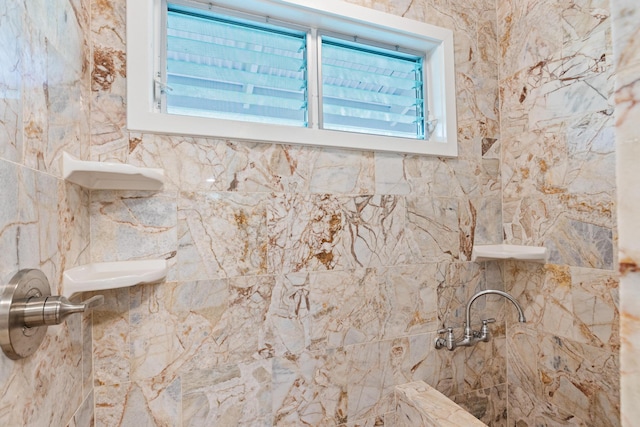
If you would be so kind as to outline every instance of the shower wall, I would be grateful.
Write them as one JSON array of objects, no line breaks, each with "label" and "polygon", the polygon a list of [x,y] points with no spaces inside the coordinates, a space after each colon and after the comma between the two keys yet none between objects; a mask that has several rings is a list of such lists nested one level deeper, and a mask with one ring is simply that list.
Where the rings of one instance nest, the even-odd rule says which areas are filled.
[{"label": "shower wall", "polygon": [[[597,0],[507,2],[475,1],[353,0],[360,5],[450,28],[455,32],[460,157],[449,159],[136,133],[126,131],[125,0],[32,0],[9,2],[0,14],[0,180],[1,279],[7,281],[19,268],[41,267],[57,291],[64,269],[91,262],[165,257],[171,266],[167,282],[105,292],[106,304],[89,317],[72,316],[65,325],[50,328],[40,353],[19,363],[0,356],[0,425],[91,426],[95,396],[95,425],[394,425],[393,385],[424,379],[490,425],[576,424],[617,425],[619,349],[613,141],[613,91],[609,2]],[[165,169],[168,182],[160,193],[85,191],[60,179],[60,157],[63,150],[84,159],[112,160]],[[461,326],[465,300],[478,289],[505,287],[526,306],[528,325],[513,324],[515,312],[494,298],[478,299],[473,318],[497,317],[493,342],[451,352],[432,349],[435,331],[444,325]],[[472,244],[508,242],[549,246],[550,265],[469,263]],[[630,76],[635,68],[633,43],[621,42],[632,58],[625,68]],[[624,279],[633,305],[633,267]],[[620,84],[618,103],[627,105],[626,87]],[[637,392],[634,375],[622,387]],[[618,0],[620,18],[631,7]],[[634,333],[633,310],[624,319]],[[634,120],[618,120],[622,133]],[[633,159],[633,136],[625,146]]]},{"label": "shower wall", "polygon": [[359,2],[364,6],[451,28],[455,31],[460,158],[450,159],[176,136],[129,133],[126,129],[125,1],[93,1],[91,7],[92,85],[91,108],[91,158],[166,169],[167,180],[163,192],[91,192],[91,254],[93,262],[163,257],[170,262],[167,282],[106,292],[106,305],[94,312],[94,370],[97,425],[242,425],[394,425],[393,385],[424,379],[492,425],[506,425],[506,344],[503,301],[490,298],[479,301],[473,316],[497,317],[495,341],[455,352],[433,350],[434,332],[444,324],[461,327],[464,303],[471,294],[486,287],[502,288],[501,270],[496,265],[469,263],[472,244],[502,242],[500,155],[498,108],[498,52],[495,2],[487,0]]},{"label": "shower wall", "polygon": [[636,223],[640,210],[640,175],[637,169],[640,134],[638,130],[638,120],[640,120],[640,62],[640,8],[634,0],[612,0],[612,6],[614,51],[616,60],[616,133],[618,207],[619,253],[621,304],[621,395],[622,426],[634,426],[640,416],[640,410],[637,403],[640,399],[640,367],[638,354],[640,349],[640,277],[638,266],[640,262],[640,254],[639,247],[640,237]]},{"label": "shower wall", "polygon": [[549,264],[542,266],[511,262],[504,265],[505,286],[525,307],[528,324],[509,324],[507,328],[509,425],[619,425],[619,304],[618,300],[614,117],[611,23],[608,0],[544,1],[498,2],[498,35],[500,55],[500,79],[503,210],[504,234],[506,243],[546,246],[550,251]]},{"label": "shower wall", "polygon": [[[4,1],[0,13],[0,251],[0,280],[6,284],[20,268],[38,268],[43,270],[49,279],[53,294],[59,293],[63,270],[89,262],[89,193],[60,179],[60,154],[63,150],[82,158],[89,157],[89,113],[90,79],[88,33],[89,11],[87,1],[52,0]],[[90,317],[73,315],[63,325],[50,327],[40,349],[28,359],[12,361],[0,353],[0,426],[91,426],[93,411],[91,337]]]}]

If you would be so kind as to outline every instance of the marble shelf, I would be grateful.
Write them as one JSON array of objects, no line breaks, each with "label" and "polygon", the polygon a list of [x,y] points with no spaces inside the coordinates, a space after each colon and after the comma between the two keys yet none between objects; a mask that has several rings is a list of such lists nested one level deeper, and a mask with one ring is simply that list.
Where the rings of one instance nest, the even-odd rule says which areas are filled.
[{"label": "marble shelf", "polygon": [[138,167],[126,164],[107,162],[85,161],[77,159],[65,152],[63,155],[63,178],[68,181],[72,182],[86,188],[94,190],[150,190],[155,191],[159,190],[163,187],[164,179],[164,169],[146,168]]},{"label": "marble shelf", "polygon": [[515,260],[542,263],[546,262],[548,250],[544,247],[540,247],[519,245],[499,244],[497,245],[474,245],[472,252],[471,261],[478,262],[502,260]]},{"label": "marble shelf", "polygon": [[167,262],[163,259],[154,259],[150,260],[142,260],[115,262],[92,263],[67,270],[63,273],[63,295],[68,298],[75,293],[127,287],[140,284],[157,282],[165,278],[167,273]]}]

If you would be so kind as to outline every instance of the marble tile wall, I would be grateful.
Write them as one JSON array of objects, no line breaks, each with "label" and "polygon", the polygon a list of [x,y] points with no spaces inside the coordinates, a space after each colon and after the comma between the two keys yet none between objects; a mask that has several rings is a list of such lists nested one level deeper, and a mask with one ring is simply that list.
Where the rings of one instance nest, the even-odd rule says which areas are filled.
[{"label": "marble tile wall", "polygon": [[107,292],[108,303],[95,312],[93,333],[96,426],[155,425],[209,426],[394,425],[394,386],[414,380],[425,380],[492,425],[506,425],[506,340],[503,302],[490,298],[478,302],[476,316],[497,317],[495,341],[485,345],[453,352],[434,350],[435,331],[445,324],[461,327],[464,303],[471,294],[486,287],[503,288],[500,268],[469,262],[472,244],[502,242],[497,27],[493,0],[355,2],[361,5],[454,29],[457,65],[460,158],[450,159],[127,132],[125,120],[125,0],[91,1],[92,80],[91,85],[91,158],[166,169],[167,182],[162,192],[91,192],[91,258],[96,261],[165,257],[171,266],[166,282]]},{"label": "marble tile wall", "polygon": [[528,321],[525,325],[509,323],[507,327],[508,425],[581,425],[620,426],[619,353],[620,349],[616,211],[614,83],[610,9],[608,0],[533,0],[521,2],[500,1],[497,8],[500,57],[500,95],[501,109],[503,220],[505,241],[509,243],[546,246],[550,251],[550,262],[544,266],[533,266],[522,263],[507,263],[503,266],[506,289],[517,297],[524,306]]},{"label": "marble tile wall", "polygon": [[[89,154],[89,46],[88,42],[89,4],[83,0],[4,1],[0,13],[0,173],[0,279],[6,284],[20,268],[40,268],[49,278],[54,295],[59,293],[63,270],[89,262],[89,193],[60,179],[60,158],[63,150],[86,159]],[[0,354],[0,426],[70,426],[85,427],[93,425],[93,394],[90,316],[72,316],[64,325],[50,327],[38,353],[26,359],[14,361]]]},{"label": "marble tile wall", "polygon": [[[167,282],[106,292],[107,303],[92,315],[50,330],[42,352],[22,363],[0,358],[0,421],[9,425],[232,425],[394,425],[394,385],[423,379],[490,425],[619,425],[618,355],[622,333],[623,419],[632,419],[639,381],[633,355],[636,277],[631,196],[615,204],[612,45],[618,49],[617,128],[619,147],[626,150],[624,194],[635,191],[633,168],[634,85],[638,74],[633,2],[614,0],[611,10],[619,29],[612,44],[609,5],[606,0],[533,0],[522,3],[485,1],[350,1],[455,30],[460,158],[445,159],[127,132],[125,120],[126,92],[125,0],[57,0],[12,2],[0,14],[0,52],[10,66],[0,66],[0,143],[2,276],[7,281],[18,268],[38,266],[57,284],[65,268],[88,262],[163,257],[170,262]],[[163,192],[94,192],[90,194],[60,180],[60,156],[63,149],[79,157],[165,168],[168,180]],[[473,314],[497,317],[492,343],[451,352],[433,350],[434,332],[444,324],[461,326],[464,303],[472,293],[485,288],[507,289],[524,302],[529,324],[512,324],[515,312],[496,299],[479,300]],[[549,246],[552,262],[544,267],[516,263],[478,265],[469,262],[472,243],[508,242]],[[623,312],[619,315],[617,264],[623,265]],[[621,219],[621,256],[617,255],[616,209]],[[68,396],[68,405],[55,405],[59,394]],[[14,395],[34,396],[16,402]],[[619,316],[626,327],[619,333]]]},{"label": "marble tile wall", "polygon": [[637,125],[640,114],[639,100],[640,96],[640,47],[638,43],[640,32],[640,8],[636,2],[625,0],[612,0],[613,36],[616,71],[616,133],[618,205],[619,257],[621,304],[621,417],[623,426],[631,426],[637,423],[640,412],[637,403],[640,399],[640,363],[639,365],[640,341],[640,273],[638,269],[640,262],[639,240],[640,236],[635,222],[640,212],[638,188],[640,183],[640,175],[636,168],[640,136]]}]

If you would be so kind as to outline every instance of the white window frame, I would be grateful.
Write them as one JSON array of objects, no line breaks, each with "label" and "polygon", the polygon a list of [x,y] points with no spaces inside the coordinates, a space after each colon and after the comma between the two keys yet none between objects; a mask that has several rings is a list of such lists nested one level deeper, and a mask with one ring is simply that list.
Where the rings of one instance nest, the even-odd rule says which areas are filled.
[{"label": "white window frame", "polygon": [[[425,109],[429,115],[430,133],[425,140],[319,129],[317,121],[308,128],[168,114],[157,111],[154,100],[154,94],[157,78],[154,74],[160,62],[158,45],[162,39],[161,24],[163,11],[162,0],[127,0],[127,124],[130,131],[178,135],[189,135],[291,144],[299,144],[404,153],[426,154],[447,157],[457,157],[457,133],[453,34],[450,30],[336,0],[216,0],[215,6],[237,10],[238,12],[271,17],[310,28],[312,33],[323,31],[347,34],[393,46],[398,45],[415,51],[424,52]],[[317,117],[317,100],[309,98],[310,118]],[[201,4],[213,5],[208,1],[200,1]]]}]

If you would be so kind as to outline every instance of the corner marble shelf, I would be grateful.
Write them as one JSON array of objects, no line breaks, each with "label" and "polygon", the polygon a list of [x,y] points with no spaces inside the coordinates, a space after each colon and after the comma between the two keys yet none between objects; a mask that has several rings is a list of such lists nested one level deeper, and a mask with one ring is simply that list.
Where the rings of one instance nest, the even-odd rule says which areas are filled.
[{"label": "corner marble shelf", "polygon": [[157,282],[165,278],[167,273],[167,262],[163,259],[154,259],[150,260],[142,260],[115,262],[92,263],[67,270],[63,272],[63,295],[68,298],[76,293],[126,287],[141,284]]},{"label": "corner marble shelf", "polygon": [[132,165],[108,162],[85,161],[77,159],[65,152],[63,154],[63,178],[68,181],[79,185],[88,189],[97,190],[150,190],[155,191],[159,190],[163,187],[164,179],[164,171],[161,169],[137,167]]},{"label": "corner marble shelf", "polygon": [[505,260],[514,260],[541,263],[545,263],[547,259],[547,249],[544,247],[540,247],[517,245],[500,244],[496,245],[474,245],[472,252],[471,261],[478,262]]}]

